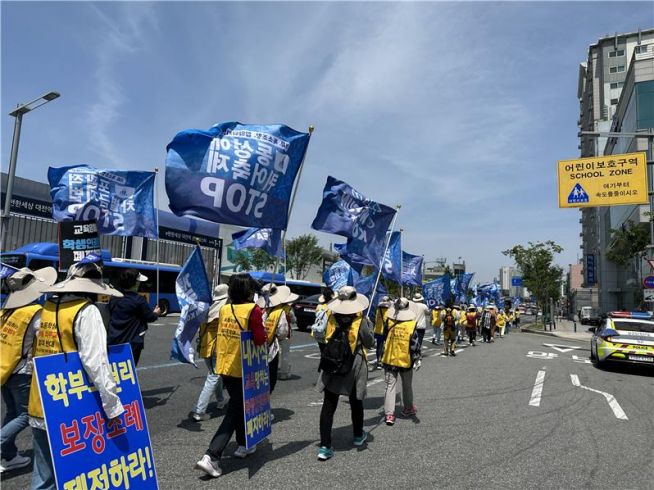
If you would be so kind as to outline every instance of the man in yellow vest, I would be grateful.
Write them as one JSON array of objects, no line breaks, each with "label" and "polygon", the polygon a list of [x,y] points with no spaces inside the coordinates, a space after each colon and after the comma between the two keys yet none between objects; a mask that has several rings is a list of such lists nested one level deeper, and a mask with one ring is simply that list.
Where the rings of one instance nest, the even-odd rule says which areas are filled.
[{"label": "man in yellow vest", "polygon": [[278,378],[278,374],[280,357],[280,342],[289,338],[290,334],[291,323],[289,317],[290,304],[298,299],[298,295],[291,292],[289,286],[284,286],[272,284],[266,284],[261,291],[261,295],[258,300],[257,305],[264,310],[263,317],[264,326],[266,330],[268,347],[269,350],[268,357],[270,380],[270,389],[271,395],[274,390]]},{"label": "man in yellow vest", "polygon": [[455,350],[456,348],[456,344],[457,326],[459,318],[459,310],[453,306],[451,300],[446,307],[441,312],[441,319],[443,328],[444,346],[444,355],[456,356]]},{"label": "man in yellow vest", "polygon": [[441,314],[442,306],[438,305],[432,311],[432,321],[433,331],[432,344],[437,345],[441,345],[442,327],[442,323]]},{"label": "man in yellow vest", "polygon": [[44,289],[52,285],[56,281],[57,273],[54,268],[49,267],[34,271],[24,267],[16,271],[2,268],[10,275],[2,280],[9,292],[4,308],[0,312],[1,317],[0,332],[0,380],[2,399],[5,405],[5,416],[0,434],[2,460],[0,464],[0,473],[6,472],[27,466],[31,461],[30,457],[20,455],[15,444],[16,436],[28,425],[29,421],[27,409],[32,375],[32,348],[34,339],[40,324],[42,306],[36,302]]},{"label": "man in yellow vest", "polygon": [[417,412],[413,399],[412,381],[413,369],[419,369],[421,361],[421,349],[417,327],[416,313],[410,306],[408,298],[400,298],[388,309],[384,332],[385,338],[382,362],[384,367],[386,388],[384,405],[385,421],[387,425],[392,426],[395,422],[396,393],[398,377],[401,377],[403,410],[402,415],[406,417],[413,417]]},{"label": "man in yellow vest", "polygon": [[227,302],[228,294],[228,286],[225,284],[219,284],[214,288],[213,301],[208,314],[207,322],[200,326],[198,341],[198,355],[203,358],[208,369],[208,373],[203,387],[191,416],[196,421],[202,421],[211,418],[206,411],[212,394],[215,394],[217,402],[217,408],[221,410],[226,406],[226,401],[223,392],[223,385],[221,377],[215,373],[214,359],[216,344],[216,338],[220,308]]},{"label": "man in yellow vest", "polygon": [[[78,352],[82,365],[88,376],[90,382],[99,392],[106,421],[116,418],[124,412],[123,404],[117,394],[115,381],[109,363],[107,351],[107,335],[99,309],[93,303],[97,295],[122,296],[121,292],[102,282],[102,270],[99,256],[91,256],[71,266],[66,280],[44,290],[44,292],[57,294],[44,304],[41,317],[40,328],[36,336],[34,347],[34,358],[57,353]],[[34,461],[32,479],[32,488],[55,490],[55,478],[44,418],[43,408],[36,380],[34,377],[31,385],[28,410],[33,433]]]},{"label": "man in yellow vest", "polygon": [[391,304],[389,296],[384,296],[379,303],[376,311],[375,318],[374,333],[376,344],[376,363],[374,369],[382,369],[381,359],[383,350],[384,338],[384,323],[386,319],[386,314]]}]

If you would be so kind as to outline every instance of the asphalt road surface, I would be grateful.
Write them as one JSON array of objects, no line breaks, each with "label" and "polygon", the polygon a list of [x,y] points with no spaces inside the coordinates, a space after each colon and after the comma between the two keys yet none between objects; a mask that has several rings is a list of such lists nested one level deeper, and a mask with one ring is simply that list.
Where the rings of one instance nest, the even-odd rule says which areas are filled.
[{"label": "asphalt road surface", "polygon": [[[308,333],[294,332],[292,342],[293,379],[279,382],[271,400],[275,417],[272,436],[246,461],[230,457],[236,446],[232,440],[222,463],[224,475],[211,481],[192,468],[206,449],[224,414],[211,402],[211,420],[197,423],[188,418],[203,384],[206,370],[170,362],[168,352],[177,319],[171,316],[150,327],[138,372],[152,440],[160,489],[246,488],[567,488],[654,488],[654,369],[626,367],[599,369],[589,363],[589,344],[533,334],[515,332],[495,342],[472,347],[460,346],[457,357],[443,357],[426,337],[423,365],[414,377],[414,395],[418,410],[417,418],[399,418],[393,428],[382,422],[384,387],[380,371],[371,371],[365,409],[365,429],[371,433],[364,447],[353,448],[349,406],[343,396],[335,416],[333,435],[335,457],[327,462],[317,462],[318,421],[323,397],[313,388],[317,377],[318,349]],[[2,489],[29,489],[30,468],[2,476]],[[31,456],[30,432],[26,429],[19,438],[19,448]]]}]

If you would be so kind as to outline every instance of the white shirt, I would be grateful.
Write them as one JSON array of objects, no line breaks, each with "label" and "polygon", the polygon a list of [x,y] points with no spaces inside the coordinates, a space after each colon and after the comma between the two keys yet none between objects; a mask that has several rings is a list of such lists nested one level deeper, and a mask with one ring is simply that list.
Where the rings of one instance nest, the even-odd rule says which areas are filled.
[{"label": "white shirt", "polygon": [[[124,408],[116,392],[116,384],[108,360],[106,332],[100,312],[95,305],[91,304],[82,308],[75,319],[74,330],[75,339],[79,349],[79,354],[82,365],[88,376],[89,380],[96,388],[100,396],[103,409],[108,420],[114,418],[124,413]],[[30,426],[45,430],[45,420],[40,418],[30,417]],[[72,294],[64,294],[61,302],[67,302],[81,298]]]},{"label": "white shirt", "polygon": [[413,310],[416,314],[416,328],[421,330],[427,328],[430,322],[430,311],[427,305],[421,302],[413,302],[414,307]]}]

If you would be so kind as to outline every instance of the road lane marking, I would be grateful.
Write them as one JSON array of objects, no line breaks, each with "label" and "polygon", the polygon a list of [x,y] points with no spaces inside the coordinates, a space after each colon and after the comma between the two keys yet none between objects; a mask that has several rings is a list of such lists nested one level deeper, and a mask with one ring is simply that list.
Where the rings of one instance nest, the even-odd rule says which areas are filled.
[{"label": "road lane marking", "polygon": [[137,370],[138,371],[163,368],[174,366],[180,366],[184,364],[185,363],[177,362],[173,362],[169,363],[155,365],[138,367]]},{"label": "road lane marking", "polygon": [[571,381],[574,386],[582,388],[587,390],[593,392],[603,395],[607,401],[613,412],[616,418],[623,420],[628,420],[628,418],[623,410],[613,395],[585,386],[580,383],[578,375],[574,374],[570,374]]},{"label": "road lane marking", "polygon": [[383,382],[385,378],[383,377],[379,377],[367,383],[367,387]]},{"label": "road lane marking", "polygon": [[577,346],[564,345],[558,344],[543,343],[543,345],[551,348],[560,352],[564,353],[577,349],[581,349],[581,347]]},{"label": "road lane marking", "polygon": [[552,353],[548,353],[537,351],[529,351],[526,355],[526,357],[545,360],[551,360],[557,358],[558,358],[558,354]]},{"label": "road lane marking", "polygon": [[312,347],[317,347],[317,342],[313,342],[313,343],[299,345],[295,345],[290,347],[290,350],[295,350],[302,349],[304,348],[314,346]]},{"label": "road lane marking", "polygon": [[541,399],[543,387],[546,371],[540,370],[537,375],[529,404],[531,406],[536,406],[536,407],[540,406]]}]

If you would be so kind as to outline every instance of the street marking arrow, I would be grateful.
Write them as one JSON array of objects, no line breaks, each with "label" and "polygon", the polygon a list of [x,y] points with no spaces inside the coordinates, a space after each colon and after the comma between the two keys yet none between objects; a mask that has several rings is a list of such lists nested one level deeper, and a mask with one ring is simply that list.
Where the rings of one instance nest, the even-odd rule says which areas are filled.
[{"label": "street marking arrow", "polygon": [[581,349],[581,347],[575,346],[564,345],[554,344],[545,343],[542,345],[546,346],[563,353],[571,351],[577,349]]},{"label": "street marking arrow", "polygon": [[530,400],[529,405],[539,407],[541,400],[544,381],[546,372],[543,368],[543,370],[538,371],[536,379]]},{"label": "street marking arrow", "polygon": [[578,375],[574,374],[570,374],[571,381],[574,386],[596,393],[601,394],[605,398],[613,412],[615,417],[622,420],[628,420],[627,416],[613,395],[605,392],[581,385]]}]

